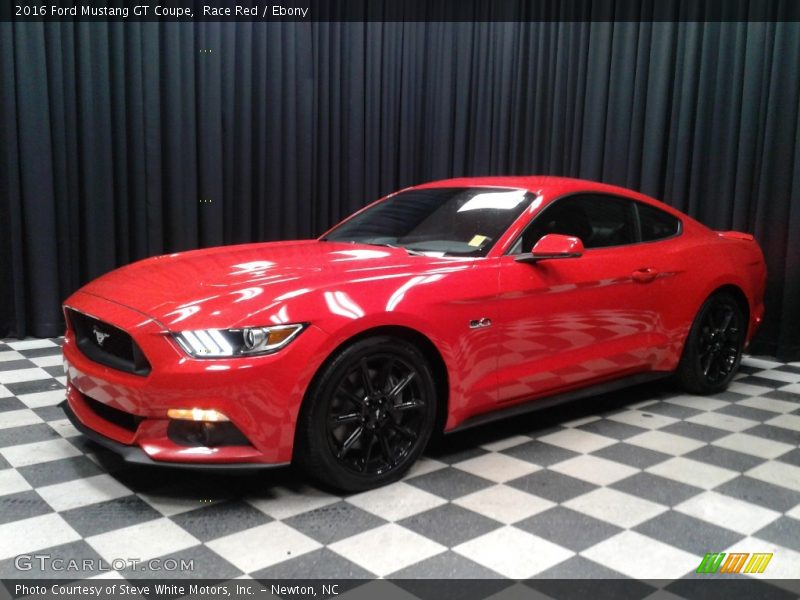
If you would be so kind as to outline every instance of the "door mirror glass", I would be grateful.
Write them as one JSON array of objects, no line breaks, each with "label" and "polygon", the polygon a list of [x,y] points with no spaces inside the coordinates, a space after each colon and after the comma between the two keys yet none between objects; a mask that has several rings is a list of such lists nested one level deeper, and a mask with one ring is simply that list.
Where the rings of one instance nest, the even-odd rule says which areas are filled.
[{"label": "door mirror glass", "polygon": [[533,247],[530,253],[518,255],[515,260],[518,262],[537,262],[542,260],[572,258],[580,257],[584,251],[584,247],[582,241],[577,237],[558,234],[547,234],[542,237]]}]

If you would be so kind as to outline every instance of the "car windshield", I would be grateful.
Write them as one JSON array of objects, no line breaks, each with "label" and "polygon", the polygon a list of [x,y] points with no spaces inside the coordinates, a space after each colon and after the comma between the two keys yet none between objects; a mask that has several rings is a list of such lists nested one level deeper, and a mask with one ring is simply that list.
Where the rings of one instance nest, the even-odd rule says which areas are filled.
[{"label": "car windshield", "polygon": [[323,240],[403,247],[410,252],[418,252],[432,255],[485,256],[497,240],[531,203],[533,195],[520,189],[466,187],[462,188],[434,188],[416,189],[398,193],[375,205],[333,229]]}]

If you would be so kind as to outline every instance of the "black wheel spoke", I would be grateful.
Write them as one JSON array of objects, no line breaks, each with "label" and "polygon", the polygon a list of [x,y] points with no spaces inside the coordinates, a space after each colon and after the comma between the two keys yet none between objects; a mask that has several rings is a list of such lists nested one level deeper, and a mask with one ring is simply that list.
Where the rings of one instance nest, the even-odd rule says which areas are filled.
[{"label": "black wheel spoke", "polygon": [[412,371],[398,382],[392,389],[388,394],[390,398],[394,398],[398,397],[407,386],[412,382],[416,375],[416,371]]},{"label": "black wheel spoke", "polygon": [[392,377],[392,373],[395,363],[394,359],[387,359],[382,366],[376,378],[376,381],[381,391],[386,392],[391,389]]},{"label": "black wheel spoke", "polygon": [[390,466],[394,466],[395,462],[391,447],[387,438],[385,434],[379,433],[377,436],[381,447],[382,453],[387,462]]},{"label": "black wheel spoke", "polygon": [[370,430],[368,437],[368,441],[366,444],[366,449],[364,453],[364,457],[363,462],[360,469],[362,473],[366,472],[370,462],[372,454],[372,449],[374,445],[375,439],[375,435]]},{"label": "black wheel spoke", "polygon": [[372,378],[366,358],[362,358],[360,362],[360,371],[362,383],[364,388],[365,394],[370,395],[374,394],[375,391]]},{"label": "black wheel spoke", "polygon": [[344,458],[349,451],[353,446],[361,437],[365,428],[358,426],[352,433],[343,444],[338,454],[337,458]]},{"label": "black wheel spoke", "polygon": [[352,412],[354,413],[349,413],[332,416],[331,421],[332,425],[340,425],[353,422],[359,422],[363,416],[359,413]]},{"label": "black wheel spoke", "polygon": [[425,404],[418,400],[412,400],[407,402],[403,402],[390,407],[390,412],[401,412],[408,411],[425,410]]},{"label": "black wheel spoke", "polygon": [[732,320],[734,315],[733,310],[729,309],[726,313],[722,324],[719,328],[719,333],[723,333],[727,332]]},{"label": "black wheel spoke", "polygon": [[703,371],[704,375],[708,376],[712,363],[714,359],[714,352],[708,352],[705,359],[703,363]]},{"label": "black wheel spoke", "polygon": [[361,409],[364,405],[364,400],[352,392],[346,389],[342,386],[340,386],[336,393],[338,397],[339,396],[347,400],[357,407]]},{"label": "black wheel spoke", "polygon": [[393,422],[389,422],[389,427],[401,435],[412,441],[416,439],[417,433],[413,431],[406,427],[404,427]]}]

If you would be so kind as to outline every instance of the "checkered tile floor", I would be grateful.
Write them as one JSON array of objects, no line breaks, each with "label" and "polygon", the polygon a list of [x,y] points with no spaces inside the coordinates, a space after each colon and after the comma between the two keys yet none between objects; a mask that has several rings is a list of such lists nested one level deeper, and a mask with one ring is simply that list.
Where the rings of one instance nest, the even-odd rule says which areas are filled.
[{"label": "checkered tile floor", "polygon": [[[214,578],[371,577],[449,578],[608,577],[663,578],[692,577],[704,553],[726,551],[775,553],[764,576],[800,579],[800,365],[746,357],[740,375],[727,392],[711,397],[683,396],[667,383],[649,384],[443,438],[401,483],[366,493],[341,498],[316,490],[290,469],[243,476],[211,475],[129,466],[86,440],[70,425],[56,404],[62,400],[64,384],[57,339],[0,342],[0,578],[64,576],[60,573],[15,570],[14,557],[27,553],[96,560],[169,558],[194,560],[195,572],[174,572],[173,576]],[[139,568],[109,573],[129,578],[171,575]]]}]

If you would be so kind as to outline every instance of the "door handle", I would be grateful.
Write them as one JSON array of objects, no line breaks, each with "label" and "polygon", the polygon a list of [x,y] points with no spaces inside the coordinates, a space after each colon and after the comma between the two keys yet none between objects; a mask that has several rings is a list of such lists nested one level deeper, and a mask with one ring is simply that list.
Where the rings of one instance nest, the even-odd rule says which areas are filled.
[{"label": "door handle", "polygon": [[643,269],[638,269],[632,273],[632,278],[635,282],[642,283],[647,283],[651,282],[658,276],[658,272],[652,268],[641,268]]}]

